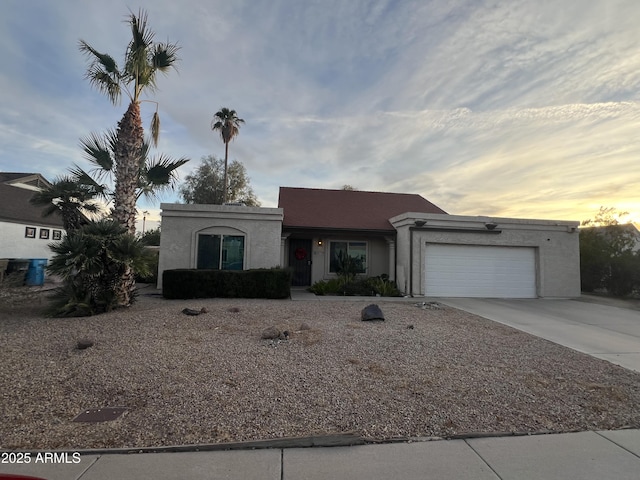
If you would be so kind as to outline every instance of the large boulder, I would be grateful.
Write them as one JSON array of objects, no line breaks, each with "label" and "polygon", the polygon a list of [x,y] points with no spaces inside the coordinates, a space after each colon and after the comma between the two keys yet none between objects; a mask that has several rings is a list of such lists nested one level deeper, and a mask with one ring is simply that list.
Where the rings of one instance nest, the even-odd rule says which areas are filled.
[{"label": "large boulder", "polygon": [[385,320],[383,312],[377,304],[370,304],[361,311],[361,321],[372,321],[374,320],[383,321]]}]

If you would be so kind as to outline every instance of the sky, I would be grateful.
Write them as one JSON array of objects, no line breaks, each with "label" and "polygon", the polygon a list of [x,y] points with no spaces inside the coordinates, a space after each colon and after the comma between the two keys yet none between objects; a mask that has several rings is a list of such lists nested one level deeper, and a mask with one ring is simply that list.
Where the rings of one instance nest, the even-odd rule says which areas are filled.
[{"label": "sky", "polygon": [[[158,90],[146,98],[158,102],[162,126],[157,153],[192,159],[179,170],[178,186],[206,155],[224,156],[224,144],[209,124],[220,107],[234,108],[245,123],[230,147],[230,159],[244,163],[257,197],[264,207],[277,207],[278,187],[339,188],[347,184],[362,190],[420,194],[450,214],[568,220],[592,219],[602,205],[631,213],[624,219],[640,223],[640,7],[638,0],[520,0],[498,1],[464,0],[188,0],[174,1],[0,0],[0,172],[39,172],[51,181],[75,164],[90,169],[78,145],[80,138],[115,127],[126,109],[126,101],[114,106],[84,78],[88,59],[77,49],[80,38],[121,63],[130,35],[126,16],[144,7],[157,41],[180,45],[178,69],[158,78]],[[146,229],[158,226],[160,202],[139,202],[140,211],[148,211]],[[144,102],[141,107],[147,130],[155,105]],[[182,202],[177,190],[162,195],[162,202]]]}]

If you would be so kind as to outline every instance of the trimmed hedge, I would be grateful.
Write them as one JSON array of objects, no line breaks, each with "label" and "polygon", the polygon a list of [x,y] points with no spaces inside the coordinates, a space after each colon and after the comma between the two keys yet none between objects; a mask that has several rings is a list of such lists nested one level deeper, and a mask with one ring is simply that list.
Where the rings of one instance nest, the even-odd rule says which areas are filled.
[{"label": "trimmed hedge", "polygon": [[229,298],[259,298],[276,299],[289,298],[292,274],[289,269],[273,268],[271,269],[258,269],[234,271],[223,270],[185,269],[164,270],[163,275],[163,297],[169,299],[212,298],[218,297]]}]

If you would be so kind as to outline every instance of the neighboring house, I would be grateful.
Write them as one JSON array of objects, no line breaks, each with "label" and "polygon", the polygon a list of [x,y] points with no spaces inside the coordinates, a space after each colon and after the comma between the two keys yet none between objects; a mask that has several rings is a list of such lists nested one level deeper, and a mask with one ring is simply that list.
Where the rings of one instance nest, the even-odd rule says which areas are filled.
[{"label": "neighboring house", "polygon": [[0,172],[0,258],[43,258],[50,259],[53,254],[47,245],[56,240],[60,240],[64,234],[62,218],[58,215],[42,216],[43,208],[31,204],[30,200],[35,192],[51,184],[44,177],[37,173],[10,173]]},{"label": "neighboring house", "polygon": [[[580,295],[578,222],[463,216],[450,215],[419,195],[341,190],[330,190],[280,187],[278,209],[266,209],[254,207],[162,204],[162,234],[159,270],[174,268],[254,268],[278,265],[293,268],[293,285],[308,286],[319,280],[337,277],[338,256],[346,254],[355,259],[362,275],[371,276],[388,275],[404,293],[415,296],[532,298],[537,297],[571,297]],[[233,242],[244,250],[234,249]]]}]

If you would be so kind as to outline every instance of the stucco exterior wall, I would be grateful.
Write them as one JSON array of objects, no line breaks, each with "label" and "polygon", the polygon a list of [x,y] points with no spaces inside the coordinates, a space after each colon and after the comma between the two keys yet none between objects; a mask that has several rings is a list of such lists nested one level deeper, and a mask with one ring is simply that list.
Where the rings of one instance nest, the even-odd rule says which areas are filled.
[{"label": "stucco exterior wall", "polygon": [[[390,219],[397,231],[397,279],[399,288],[414,295],[425,295],[425,252],[427,244],[478,245],[532,247],[536,249],[536,275],[537,293],[539,297],[575,297],[580,295],[580,272],[578,222],[547,220],[531,220],[523,219],[406,213]],[[493,233],[485,227],[487,223],[495,223],[496,227]],[[426,222],[421,228],[415,225],[416,219]]]},{"label": "stucco exterior wall", "polygon": [[162,203],[161,207],[162,227],[159,263],[158,288],[162,289],[162,271],[179,268],[197,268],[197,240],[200,233],[231,235],[245,235],[244,252],[244,269],[280,267],[280,254],[283,211],[278,208],[269,208],[189,204],[170,204]]},{"label": "stucco exterior wall", "polygon": [[[63,230],[46,225],[22,224],[7,222],[0,222],[0,258],[24,258],[28,259],[41,258],[52,259],[53,253],[48,247],[49,243],[54,243],[53,236],[53,229],[65,234]],[[35,228],[35,238],[29,238],[25,237],[25,227]],[[46,229],[49,233],[49,239],[41,239],[40,236],[41,229]]]}]

